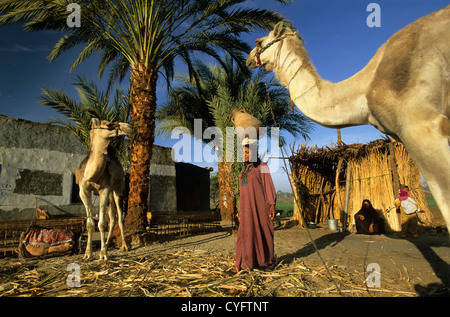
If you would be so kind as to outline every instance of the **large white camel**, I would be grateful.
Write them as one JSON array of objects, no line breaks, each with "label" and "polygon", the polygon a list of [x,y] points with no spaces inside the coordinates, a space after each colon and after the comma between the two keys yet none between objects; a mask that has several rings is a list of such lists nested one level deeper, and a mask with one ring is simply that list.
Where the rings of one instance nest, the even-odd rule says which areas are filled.
[{"label": "large white camel", "polygon": [[[87,219],[88,240],[84,258],[89,260],[92,256],[92,233],[95,227],[92,212],[92,192],[98,193],[100,198],[99,219],[98,225],[101,237],[101,243],[100,260],[108,260],[107,248],[115,223],[116,211],[118,216],[118,222],[121,233],[122,241],[122,251],[128,250],[124,237],[121,201],[125,185],[125,174],[120,163],[114,154],[110,152],[109,146],[110,142],[114,138],[131,134],[132,130],[130,125],[126,123],[113,123],[106,121],[93,118],[91,122],[90,139],[91,147],[87,156],[76,170],[75,174],[76,182],[79,186],[80,190],[80,196],[86,209]],[[105,219],[105,213],[109,203],[109,209],[110,225],[107,239],[105,243],[105,231],[107,227]]]},{"label": "large white camel", "polygon": [[369,124],[402,142],[420,170],[430,188],[450,231],[450,97],[450,5],[440,10],[423,17],[408,25],[393,35],[385,44],[380,47],[372,59],[362,70],[342,82],[332,83],[321,78],[312,64],[300,36],[282,23],[278,23],[268,36],[255,40],[256,46],[248,56],[247,65],[252,68],[259,66],[274,72],[279,82],[289,90],[291,99],[304,114],[317,123],[327,127],[338,128]]}]

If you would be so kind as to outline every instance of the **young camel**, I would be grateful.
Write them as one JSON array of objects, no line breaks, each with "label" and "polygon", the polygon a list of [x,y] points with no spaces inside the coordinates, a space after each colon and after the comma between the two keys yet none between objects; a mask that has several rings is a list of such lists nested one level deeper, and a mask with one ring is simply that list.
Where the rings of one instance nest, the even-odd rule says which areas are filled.
[{"label": "young camel", "polygon": [[399,31],[380,47],[370,62],[360,71],[351,77],[339,83],[332,83],[321,78],[312,64],[300,36],[282,23],[278,23],[268,36],[255,40],[256,46],[248,56],[247,65],[252,68],[263,67],[274,72],[279,82],[289,90],[291,99],[304,114],[317,123],[327,127],[336,128],[370,124],[385,133],[402,142],[420,170],[430,188],[450,231],[450,200],[447,193],[450,188],[450,152],[449,148],[450,132],[450,47],[447,41],[450,37],[450,5],[419,19]]},{"label": "young camel", "polygon": [[[108,147],[110,142],[114,138],[131,134],[131,128],[129,124],[125,123],[112,123],[107,121],[103,121],[93,118],[91,124],[90,137],[91,147],[87,156],[76,170],[75,174],[76,182],[79,186],[80,190],[80,195],[86,210],[87,218],[88,241],[84,259],[89,260],[92,256],[92,232],[95,226],[92,215],[92,200],[91,195],[93,190],[99,194],[100,201],[99,216],[99,221],[98,225],[101,237],[101,243],[100,260],[108,260],[107,252],[107,248],[115,223],[115,213],[117,212],[118,218],[118,222],[121,233],[122,241],[122,251],[127,251],[128,249],[124,238],[121,203],[121,198],[123,194],[125,182],[123,168],[118,160]],[[104,237],[106,227],[105,216],[105,211],[110,201],[109,215],[110,223],[108,235],[106,243]]]}]

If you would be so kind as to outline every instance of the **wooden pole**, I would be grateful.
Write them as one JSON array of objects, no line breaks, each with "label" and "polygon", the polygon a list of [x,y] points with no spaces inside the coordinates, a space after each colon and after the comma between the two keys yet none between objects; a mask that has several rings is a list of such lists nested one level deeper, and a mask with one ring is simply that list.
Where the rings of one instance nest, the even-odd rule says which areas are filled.
[{"label": "wooden pole", "polygon": [[[297,225],[304,228],[306,225],[303,221],[301,216],[300,213],[301,212],[300,207],[299,189],[298,189],[294,180],[295,175],[293,171],[291,171],[291,177],[289,177],[289,181],[291,182],[293,190],[294,198],[294,208],[293,213],[292,220],[297,222],[298,224]],[[301,186],[301,184],[298,185]]]},{"label": "wooden pole", "polygon": [[345,230],[347,228],[347,224],[349,201],[350,185],[351,171],[351,167],[348,163],[346,173],[346,188],[345,197],[344,216],[344,220],[342,221],[343,227]]},{"label": "wooden pole", "polygon": [[399,181],[399,177],[398,173],[397,166],[394,149],[393,144],[391,141],[388,146],[389,146],[389,157],[391,168],[394,185],[394,190],[393,188],[394,193],[394,197],[397,197],[398,195],[398,191],[400,187]]},{"label": "wooden pole", "polygon": [[342,142],[341,137],[341,133],[340,129],[337,129],[337,144],[338,148],[340,146]]},{"label": "wooden pole", "polygon": [[318,198],[316,209],[315,218],[315,223],[318,223],[319,221],[319,219],[318,214],[319,216],[319,211],[321,203],[324,207],[323,200],[323,186],[325,178],[323,177],[321,182],[320,189],[320,194]]},{"label": "wooden pole", "polygon": [[342,167],[343,160],[344,159],[340,158],[337,166],[335,178],[335,191],[336,195],[335,196],[336,202],[336,206],[340,215],[342,211],[342,206],[340,192],[340,186],[339,181],[340,171]]}]

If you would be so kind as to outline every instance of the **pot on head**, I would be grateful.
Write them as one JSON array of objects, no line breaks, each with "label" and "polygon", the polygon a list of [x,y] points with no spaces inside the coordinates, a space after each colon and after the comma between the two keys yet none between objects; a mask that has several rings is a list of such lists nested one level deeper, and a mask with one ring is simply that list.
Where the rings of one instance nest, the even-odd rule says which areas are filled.
[{"label": "pot on head", "polygon": [[241,140],[244,139],[245,135],[248,135],[251,139],[255,138],[258,139],[259,129],[262,125],[261,121],[249,114],[243,109],[234,109],[232,112],[232,117],[231,122],[235,125],[237,134]]}]

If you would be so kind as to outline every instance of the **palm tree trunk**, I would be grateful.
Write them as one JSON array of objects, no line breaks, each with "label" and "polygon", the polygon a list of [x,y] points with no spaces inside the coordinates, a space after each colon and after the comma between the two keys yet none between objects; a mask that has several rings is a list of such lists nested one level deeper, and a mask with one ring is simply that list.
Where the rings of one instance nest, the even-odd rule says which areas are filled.
[{"label": "palm tree trunk", "polygon": [[228,207],[227,187],[226,182],[226,163],[224,162],[218,162],[218,172],[219,194],[219,201],[221,217],[222,221],[230,221],[231,217],[229,216]]},{"label": "palm tree trunk", "polygon": [[232,221],[234,217],[236,205],[235,200],[233,181],[230,163],[224,161],[222,162],[218,162],[218,167],[219,187],[220,197],[221,217],[223,221]]},{"label": "palm tree trunk", "polygon": [[128,205],[128,211],[125,220],[125,230],[128,235],[135,235],[144,232],[148,224],[147,218],[148,206],[150,161],[152,154],[152,148],[154,140],[155,126],[156,92],[157,73],[153,67],[146,67],[141,63],[132,69],[132,89],[131,101],[132,105],[131,118],[130,122],[134,129],[134,134],[132,138],[132,145],[130,153],[130,163],[131,161],[129,188]]},{"label": "palm tree trunk", "polygon": [[219,204],[221,216],[222,221],[223,220],[227,220],[225,219],[226,215],[226,208],[224,202],[224,196],[225,192],[224,183],[223,178],[224,180],[223,171],[223,162],[218,161],[218,175],[219,195]]}]

